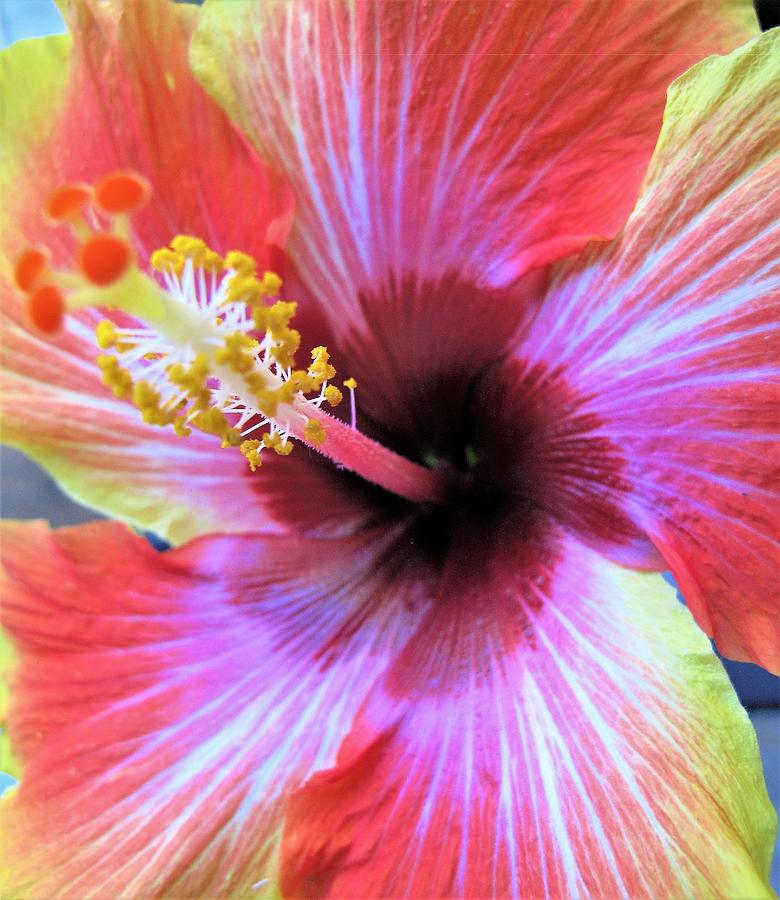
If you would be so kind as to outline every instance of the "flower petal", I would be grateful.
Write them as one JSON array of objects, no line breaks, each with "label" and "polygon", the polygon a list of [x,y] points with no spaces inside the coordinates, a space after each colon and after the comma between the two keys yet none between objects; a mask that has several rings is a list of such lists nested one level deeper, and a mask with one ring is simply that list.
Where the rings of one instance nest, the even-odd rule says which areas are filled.
[{"label": "flower petal", "polygon": [[7,717],[9,701],[8,681],[10,672],[15,663],[15,657],[12,645],[0,630],[0,772],[15,776],[19,775],[19,764],[11,748],[7,727]]},{"label": "flower petal", "polygon": [[369,687],[404,644],[426,610],[402,573],[390,583],[378,564],[386,561],[393,533],[368,532],[361,539],[292,541],[285,538],[209,537],[161,555],[117,523],[99,523],[53,532],[39,522],[6,524],[3,531],[4,585],[2,618],[19,652],[14,683],[9,735],[22,763],[22,783],[2,815],[4,893],[16,897],[245,896],[253,885],[273,878],[284,797],[314,770],[329,765]]},{"label": "flower petal", "polygon": [[744,2],[707,3],[678,1],[630,3],[619,0],[578,0],[566,3],[440,2],[349,3],[332,0],[263,3],[209,2],[193,43],[193,63],[198,74],[266,157],[289,177],[300,205],[289,252],[341,331],[360,318],[358,295],[392,276],[438,280],[454,270],[464,279],[502,287],[529,268],[574,252],[593,236],[612,236],[628,216],[660,126],[666,86],[688,66],[709,53],[733,48],[758,30],[751,6]]},{"label": "flower petal", "polygon": [[[42,202],[51,190],[66,181],[97,181],[108,172],[121,168],[135,168],[151,180],[155,200],[133,221],[142,253],[148,254],[181,232],[197,234],[221,252],[238,247],[257,256],[260,266],[269,263],[268,231],[274,244],[283,242],[289,222],[292,202],[287,188],[271,176],[190,73],[186,51],[200,12],[190,6],[178,7],[168,3],[100,2],[96,0],[66,0],[66,17],[74,38],[69,60],[62,53],[63,37],[21,43],[4,52],[7,67],[5,91],[17,113],[13,150],[4,161],[3,186],[7,217],[13,233],[4,237],[4,250],[14,252],[17,242],[52,234],[42,226],[39,214]],[[44,98],[42,108],[30,109],[30,99],[40,95],[35,80],[21,77],[32,57],[37,64],[56,46],[59,92]]]},{"label": "flower petal", "polygon": [[282,848],[281,883],[286,896],[369,897],[771,897],[767,879],[776,819],[763,785],[755,735],[707,641],[661,577],[624,570],[562,533],[531,561],[526,544],[514,543],[493,573],[475,572],[473,557],[454,559],[428,618],[365,705],[339,753],[337,767],[315,775],[289,802]]},{"label": "flower petal", "polygon": [[693,613],[724,654],[780,671],[780,597],[777,592],[780,375],[780,262],[776,251],[780,242],[780,155],[776,127],[780,111],[780,33],[775,29],[729,56],[702,62],[672,86],[662,135],[642,196],[621,237],[609,248],[595,247],[576,263],[562,266],[518,352],[526,371],[546,371],[549,378],[565,377],[583,399],[577,415],[597,423],[597,434],[619,450],[625,462],[620,481],[604,481],[598,469],[582,466],[572,492],[584,507],[598,496],[609,496],[654,542],[674,574]]},{"label": "flower petal", "polygon": [[55,262],[70,262],[74,246],[68,234],[46,227],[39,213],[46,194],[63,181],[95,181],[117,168],[136,168],[149,178],[155,191],[152,204],[133,220],[140,260],[181,232],[198,234],[220,250],[243,249],[268,265],[271,243],[283,241],[289,222],[291,197],[269,174],[188,71],[187,46],[198,10],[161,2],[109,4],[72,0],[65,9],[74,34],[73,51],[68,53],[70,38],[59,37],[21,43],[2,53],[4,127],[10,152],[3,155],[0,184],[3,197],[0,296],[4,366],[3,439],[20,447],[46,466],[78,501],[157,532],[175,542],[210,530],[263,528],[269,520],[256,491],[248,490],[244,461],[199,438],[183,441],[141,421],[137,409],[115,399],[100,380],[93,333],[96,316],[89,311],[69,320],[69,332],[55,344],[41,341],[22,326],[22,300],[11,285],[11,261],[26,244],[40,242],[52,247]]}]

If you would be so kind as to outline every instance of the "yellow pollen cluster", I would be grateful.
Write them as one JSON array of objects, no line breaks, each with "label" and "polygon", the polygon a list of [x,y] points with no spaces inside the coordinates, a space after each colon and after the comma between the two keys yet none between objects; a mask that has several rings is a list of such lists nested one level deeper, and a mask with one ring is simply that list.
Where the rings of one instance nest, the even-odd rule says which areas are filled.
[{"label": "yellow pollen cluster", "polygon": [[325,439],[325,432],[323,426],[318,420],[310,419],[305,426],[304,433],[306,439],[314,445],[319,445],[323,443]]},{"label": "yellow pollen cluster", "polygon": [[289,442],[284,443],[278,433],[268,433],[263,436],[262,442],[264,446],[274,449],[277,454],[284,456],[289,455],[292,451],[293,444]]},{"label": "yellow pollen cluster", "polygon": [[[284,457],[292,451],[292,432],[316,446],[327,438],[320,419],[304,415],[299,399],[318,407],[323,402],[335,407],[343,400],[342,391],[327,382],[337,375],[326,347],[314,347],[308,368],[294,368],[302,335],[290,325],[298,305],[278,298],[282,282],[274,272],[258,275],[255,259],[235,250],[222,257],[197,237],[181,235],[151,255],[151,266],[163,276],[170,291],[171,312],[169,329],[124,329],[109,321],[100,322],[95,332],[99,348],[114,351],[97,359],[105,381],[118,397],[131,399],[149,425],[171,426],[177,435],[187,437],[195,429],[220,438],[223,447],[238,447],[253,471],[261,465],[261,451],[267,448]],[[209,295],[187,302],[187,293],[209,282]],[[247,439],[246,435],[266,425],[267,432]]]},{"label": "yellow pollen cluster", "polygon": [[325,398],[331,407],[336,407],[342,402],[343,394],[335,385],[330,385],[326,387],[324,392]]},{"label": "yellow pollen cluster", "polygon": [[130,372],[122,367],[116,357],[108,355],[100,355],[97,360],[98,365],[103,374],[103,380],[106,385],[112,388],[114,393],[118,398],[123,399],[128,397],[132,394],[133,386],[133,381]]},{"label": "yellow pollen cluster", "polygon": [[185,260],[190,259],[196,267],[208,272],[220,272],[224,266],[224,262],[221,256],[210,248],[199,238],[179,234],[170,244],[170,248],[174,254],[178,254]]},{"label": "yellow pollen cluster", "polygon": [[159,272],[163,273],[179,275],[182,273],[185,263],[184,257],[170,248],[164,248],[154,251],[150,259],[151,266]]},{"label": "yellow pollen cluster", "polygon": [[262,446],[261,442],[256,439],[247,439],[242,442],[240,446],[240,451],[246,458],[250,466],[252,472],[255,472],[262,464],[260,453]]}]

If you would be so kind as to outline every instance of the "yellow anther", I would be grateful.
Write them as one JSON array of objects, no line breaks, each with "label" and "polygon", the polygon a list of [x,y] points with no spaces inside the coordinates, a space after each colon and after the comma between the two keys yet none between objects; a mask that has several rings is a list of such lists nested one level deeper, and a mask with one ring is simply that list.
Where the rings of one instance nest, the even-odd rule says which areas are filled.
[{"label": "yellow anther", "polygon": [[222,435],[221,448],[239,447],[242,439],[241,433],[236,428],[232,428]]},{"label": "yellow anther", "polygon": [[[242,302],[250,306],[257,306],[264,297],[277,295],[281,284],[281,279],[274,273],[266,272],[260,281],[253,270],[239,270],[229,279],[224,303]],[[257,328],[266,329],[266,308],[262,308],[262,310],[255,319]],[[292,311],[289,315],[287,321],[294,313],[296,304],[283,304],[287,308],[292,307]]]},{"label": "yellow anther", "polygon": [[181,382],[187,375],[187,369],[180,363],[176,363],[167,367],[167,373],[171,383],[181,386]]},{"label": "yellow anther", "polygon": [[274,418],[277,412],[278,400],[276,396],[278,389],[273,387],[267,388],[263,385],[258,387],[253,384],[255,373],[249,373],[249,375],[244,377],[247,384],[251,389],[255,407],[259,413],[268,418]]},{"label": "yellow anther", "polygon": [[289,456],[293,449],[293,444],[289,440],[284,442],[278,433],[265,433],[262,439],[263,445],[274,450],[279,456]]},{"label": "yellow anther", "polygon": [[297,330],[293,329],[286,329],[283,335],[278,339],[278,343],[273,346],[270,352],[272,357],[284,368],[291,368],[295,363],[295,354],[300,346],[301,336]]},{"label": "yellow anther", "polygon": [[355,390],[357,387],[357,382],[355,378],[351,377],[343,381],[343,386],[351,390]]},{"label": "yellow anther", "polygon": [[116,326],[111,320],[103,320],[96,326],[96,337],[98,345],[101,349],[108,349],[114,346],[117,340]]},{"label": "yellow anther", "polygon": [[323,443],[326,437],[325,430],[320,422],[314,419],[309,419],[304,428],[304,436],[307,441],[317,446]]},{"label": "yellow anther", "polygon": [[[223,258],[214,251],[201,239],[187,235],[178,235],[171,242],[171,249],[166,248],[155,253],[152,257],[152,264],[156,269],[155,259],[167,268],[160,269],[160,271],[174,271],[178,275],[183,267],[185,258],[191,260],[195,266],[214,273],[221,271],[224,266]],[[177,269],[177,260],[181,260],[180,265]]]},{"label": "yellow anther", "polygon": [[181,437],[187,437],[192,433],[192,429],[186,425],[186,420],[184,416],[177,416],[173,422],[173,427],[176,434]]},{"label": "yellow anther", "polygon": [[318,346],[313,349],[311,353],[313,360],[308,369],[308,374],[317,381],[317,387],[321,386],[324,382],[335,377],[336,371],[334,367],[329,364],[330,355],[326,347],[322,346]]},{"label": "yellow anther", "polygon": [[172,425],[177,417],[175,410],[160,408],[160,393],[146,381],[139,381],[133,386],[132,401],[142,413],[145,423],[160,426]]},{"label": "yellow anther", "polygon": [[191,364],[190,373],[193,378],[204,379],[210,374],[209,358],[206,353],[202,352],[196,355]]},{"label": "yellow anther", "polygon": [[269,382],[268,376],[260,370],[255,370],[243,374],[244,382],[256,399],[262,403],[266,397],[270,398],[274,398],[274,388],[266,389]]},{"label": "yellow anther", "polygon": [[256,270],[256,261],[252,256],[246,253],[238,251],[230,251],[226,256],[224,262],[225,269],[233,270],[242,275],[252,275]]},{"label": "yellow anther", "polygon": [[295,392],[300,391],[304,394],[318,389],[319,385],[306,371],[298,369],[291,372],[290,377],[286,383],[292,386]]},{"label": "yellow anther", "polygon": [[186,258],[190,258],[194,260],[198,260],[211,250],[208,246],[202,239],[193,236],[185,235],[177,235],[170,243],[171,248]]},{"label": "yellow anther", "polygon": [[225,345],[217,350],[215,354],[215,359],[218,364],[230,366],[235,371],[241,374],[246,373],[253,367],[255,351],[258,346],[258,342],[249,336],[238,331],[225,337]]},{"label": "yellow anther", "polygon": [[216,273],[220,272],[224,267],[224,262],[221,256],[214,251],[209,249],[199,261],[199,265],[206,271]]},{"label": "yellow anther", "polygon": [[277,296],[282,286],[282,280],[279,275],[273,272],[267,271],[263,274],[262,285],[264,292],[267,296]]},{"label": "yellow anther", "polygon": [[297,303],[293,302],[277,301],[270,306],[255,306],[252,312],[253,321],[258,330],[269,331],[274,338],[281,338],[288,328],[290,322],[297,310]]},{"label": "yellow anther", "polygon": [[184,267],[185,259],[181,254],[170,248],[166,247],[153,252],[150,259],[150,263],[155,270],[164,273],[180,275]]},{"label": "yellow anther", "polygon": [[135,384],[133,392],[133,402],[140,410],[152,409],[156,409],[159,405],[160,396],[158,391],[146,381],[140,381]]},{"label": "yellow anther", "polygon": [[122,342],[114,323],[108,320],[103,320],[96,326],[96,339],[98,346],[102,349],[115,349],[117,352],[122,353],[133,348],[134,344],[126,341]]},{"label": "yellow anther", "polygon": [[243,303],[249,306],[256,304],[263,296],[263,292],[262,283],[251,273],[239,272],[229,280],[225,297],[223,302],[228,304],[233,303]]},{"label": "yellow anther", "polygon": [[273,399],[276,405],[281,404],[291,404],[299,390],[290,379],[279,386],[273,393]]},{"label": "yellow anther", "polygon": [[102,355],[97,358],[97,363],[102,372],[104,383],[111,388],[116,396],[122,399],[130,397],[133,389],[133,381],[130,372],[120,366],[116,357],[109,355]]},{"label": "yellow anther", "polygon": [[297,302],[277,301],[270,306],[264,309],[266,315],[267,329],[271,331],[273,336],[275,332],[282,332],[287,329],[291,320],[297,312]]},{"label": "yellow anther", "polygon": [[343,393],[334,385],[329,385],[324,392],[325,399],[331,407],[336,407],[343,401]]},{"label": "yellow anther", "polygon": [[256,471],[262,464],[260,449],[261,445],[260,440],[244,440],[239,447],[241,453],[245,456],[249,463],[252,472]]},{"label": "yellow anther", "polygon": [[318,381],[310,376],[308,372],[299,369],[292,370],[289,382],[293,384],[296,392],[300,391],[303,394],[311,393],[320,390],[321,385]]},{"label": "yellow anther", "polygon": [[192,420],[193,425],[203,431],[221,437],[223,447],[241,445],[241,436],[237,429],[231,427],[223,413],[213,406],[195,415]]},{"label": "yellow anther", "polygon": [[189,369],[178,363],[171,366],[168,370],[168,378],[171,383],[183,389],[194,402],[195,408],[203,410],[208,408],[210,400],[210,393],[206,385],[206,379],[210,376],[209,358],[202,353],[196,356]]}]

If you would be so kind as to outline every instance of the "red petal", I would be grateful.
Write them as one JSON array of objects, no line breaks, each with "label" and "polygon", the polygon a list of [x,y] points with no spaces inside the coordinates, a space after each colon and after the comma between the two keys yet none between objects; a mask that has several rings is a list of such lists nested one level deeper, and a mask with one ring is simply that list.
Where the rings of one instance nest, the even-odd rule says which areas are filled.
[{"label": "red petal", "polygon": [[120,525],[103,523],[50,533],[43,523],[5,525],[2,546],[4,560],[3,621],[19,651],[8,730],[24,771],[18,793],[3,808],[3,894],[40,897],[195,896],[245,895],[255,883],[273,876],[284,795],[318,768],[329,765],[370,685],[393,659],[426,609],[403,578],[390,584],[379,567],[394,536],[374,532],[352,542],[229,537],[204,539],[161,555]]},{"label": "red petal", "polygon": [[285,820],[281,880],[285,896],[334,897],[599,897],[766,896],[775,817],[763,787],[754,788],[760,764],[753,732],[704,636],[659,576],[634,573],[609,563],[567,537],[537,545],[506,531],[493,537],[505,549],[482,567],[471,554],[454,557],[428,618],[362,710],[332,770],[316,774],[291,800]]},{"label": "red petal", "polygon": [[576,0],[565,4],[538,2],[401,2],[348,4],[299,0],[294,3],[246,4],[239,13],[231,4],[210,4],[193,44],[195,69],[263,154],[291,179],[299,206],[291,251],[306,280],[342,331],[361,319],[356,300],[361,289],[374,293],[390,274],[436,280],[455,270],[467,281],[502,286],[527,269],[573,252],[594,236],[613,236],[628,215],[657,137],[668,83],[699,58],[735,46],[758,29],[749,3],[643,2]]},{"label": "red petal", "polygon": [[655,541],[697,618],[727,656],[756,662],[780,673],[780,596],[777,590],[780,418],[778,315],[780,308],[779,222],[780,176],[776,124],[780,111],[780,34],[770,32],[728,57],[703,62],[673,86],[663,132],[643,195],[622,236],[609,248],[594,247],[581,261],[562,267],[519,351],[527,370],[562,374],[584,400],[577,413],[600,424],[595,436],[609,442],[624,460],[620,482],[609,481],[583,463],[574,490],[586,506],[596,497],[610,497]]},{"label": "red petal", "polygon": [[[25,136],[27,144],[12,160],[14,178],[3,188],[9,221],[30,238],[43,232],[38,215],[46,192],[65,182],[99,182],[107,175],[123,170],[137,171],[150,181],[154,196],[149,207],[133,219],[142,260],[179,233],[196,234],[222,252],[238,248],[255,255],[261,268],[269,263],[266,232],[273,231],[273,243],[282,243],[287,231],[279,230],[277,219],[289,220],[292,202],[285,187],[270,175],[191,75],[187,56],[189,39],[198,17],[196,10],[160,3],[97,4],[83,0],[68,0],[67,18],[74,40],[64,93],[57,106]],[[13,233],[3,237],[6,244],[14,239]],[[45,230],[48,244],[54,233]]]}]

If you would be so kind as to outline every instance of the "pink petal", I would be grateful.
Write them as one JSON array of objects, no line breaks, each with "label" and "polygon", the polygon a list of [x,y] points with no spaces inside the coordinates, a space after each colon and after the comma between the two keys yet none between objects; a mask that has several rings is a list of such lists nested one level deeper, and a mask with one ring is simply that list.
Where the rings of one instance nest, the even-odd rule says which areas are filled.
[{"label": "pink petal", "polygon": [[[757,775],[760,769],[755,737],[721,667],[688,614],[659,576],[634,573],[608,562],[561,532],[541,540],[507,530],[483,547],[464,547],[452,559],[427,619],[364,706],[332,769],[315,775],[289,802],[282,851],[281,883],[285,896],[334,897],[586,897],[771,896],[766,882],[776,819]],[[475,553],[485,549],[486,566],[475,565]]]},{"label": "pink petal", "polygon": [[502,287],[530,268],[571,253],[595,236],[613,236],[628,215],[657,137],[668,82],[709,53],[731,49],[757,30],[749,3],[641,2],[579,0],[567,3],[432,2],[348,3],[299,0],[293,3],[209,4],[193,45],[195,70],[265,157],[288,176],[299,204],[290,251],[311,291],[319,297],[339,331],[362,323],[359,293],[377,294],[389,277],[438,281],[455,270],[465,282]]},{"label": "pink petal", "polygon": [[780,172],[776,127],[780,109],[780,33],[770,32],[725,59],[709,59],[673,85],[664,128],[643,194],[621,237],[609,248],[593,247],[579,262],[562,266],[518,352],[524,372],[547,372],[546,378],[565,380],[582,400],[576,414],[593,425],[590,438],[606,441],[623,461],[619,480],[608,481],[584,463],[569,488],[584,509],[606,496],[651,538],[673,572],[696,618],[726,655],[780,671],[780,596],[777,590],[780,379],[778,329],[780,302],[779,224]]},{"label": "pink petal", "polygon": [[[285,188],[269,173],[190,74],[186,49],[198,11],[165,3],[105,4],[73,0],[66,11],[74,34],[73,52],[63,54],[61,37],[18,45],[5,53],[15,116],[1,178],[4,209],[2,251],[10,260],[29,242],[51,245],[57,261],[70,264],[74,246],[67,233],[45,226],[39,212],[47,193],[64,181],[95,181],[117,168],[136,168],[151,180],[155,193],[151,206],[134,220],[140,260],[179,233],[193,233],[209,241],[222,252],[238,248],[254,254],[262,267],[272,261],[270,244],[284,240],[292,202]],[[142,422],[137,409],[116,399],[101,383],[93,330],[98,316],[90,313],[69,320],[69,332],[56,343],[44,343],[21,326],[22,297],[5,280],[0,285],[3,360],[3,439],[25,450],[47,467],[77,500],[178,542],[206,531],[279,528],[238,453],[223,452],[209,440],[198,436],[185,441]],[[38,97],[34,83],[26,90],[30,69],[41,70],[51,82],[49,94]]]},{"label": "pink petal", "polygon": [[394,532],[367,532],[363,538],[343,541],[245,537],[206,538],[161,555],[118,524],[101,523],[51,533],[43,523],[15,523],[3,528],[3,622],[17,647],[19,660],[13,681],[9,731],[24,772],[18,792],[2,809],[2,894],[39,897],[244,896],[254,884],[274,876],[284,796],[317,769],[329,766],[371,684],[406,642],[428,607],[413,581],[400,576],[390,583],[379,563],[388,563]]}]

